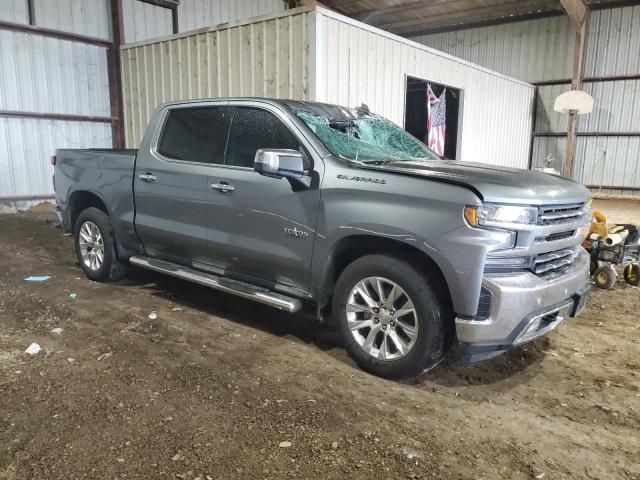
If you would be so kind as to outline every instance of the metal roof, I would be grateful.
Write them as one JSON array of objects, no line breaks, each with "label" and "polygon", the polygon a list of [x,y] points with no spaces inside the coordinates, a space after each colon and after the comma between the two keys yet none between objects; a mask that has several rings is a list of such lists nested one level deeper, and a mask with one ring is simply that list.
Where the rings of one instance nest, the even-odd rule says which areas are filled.
[{"label": "metal roof", "polygon": [[[498,23],[562,14],[563,11],[559,0],[320,0],[324,5],[358,20],[401,35],[426,33]],[[640,3],[627,0],[585,0],[593,9],[610,5]]]}]

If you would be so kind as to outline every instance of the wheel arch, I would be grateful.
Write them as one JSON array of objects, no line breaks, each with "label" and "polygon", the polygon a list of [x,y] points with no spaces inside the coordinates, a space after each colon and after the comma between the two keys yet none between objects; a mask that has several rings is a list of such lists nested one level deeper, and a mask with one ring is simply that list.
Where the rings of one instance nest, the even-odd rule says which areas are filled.
[{"label": "wheel arch", "polygon": [[433,280],[433,285],[439,298],[451,306],[452,300],[448,283],[442,270],[433,258],[417,247],[395,239],[371,235],[351,235],[340,239],[334,244],[329,253],[322,275],[318,298],[318,311],[321,312],[331,305],[331,299],[336,282],[347,266],[357,259],[367,255],[378,254],[393,256],[408,261]]},{"label": "wheel arch", "polygon": [[88,208],[94,207],[102,211],[109,216],[109,212],[103,199],[97,194],[93,192],[85,190],[76,190],[70,196],[68,206],[70,227],[72,231],[74,230],[76,221],[81,212]]}]

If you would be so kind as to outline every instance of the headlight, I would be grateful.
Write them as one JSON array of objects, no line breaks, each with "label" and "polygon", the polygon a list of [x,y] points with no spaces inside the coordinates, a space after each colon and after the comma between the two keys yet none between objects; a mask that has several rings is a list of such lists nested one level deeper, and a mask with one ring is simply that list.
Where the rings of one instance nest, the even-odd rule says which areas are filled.
[{"label": "headlight", "polygon": [[464,216],[469,225],[474,226],[481,226],[487,224],[497,223],[512,224],[537,224],[538,208],[506,205],[498,205],[486,204],[480,207],[474,206],[466,206],[464,212]]}]

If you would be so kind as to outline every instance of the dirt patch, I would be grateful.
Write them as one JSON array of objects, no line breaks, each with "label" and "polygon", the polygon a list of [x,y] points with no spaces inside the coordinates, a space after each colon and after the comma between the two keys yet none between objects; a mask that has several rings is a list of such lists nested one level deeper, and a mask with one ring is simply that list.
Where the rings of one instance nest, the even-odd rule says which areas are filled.
[{"label": "dirt patch", "polygon": [[[72,241],[39,215],[0,215],[0,479],[69,478],[265,478],[417,478],[438,479],[505,478],[640,479],[640,319],[640,290],[619,283],[613,291],[595,291],[583,316],[570,320],[547,337],[487,363],[465,368],[450,360],[419,379],[407,382],[385,381],[362,372],[348,359],[331,330],[314,326],[304,315],[292,316],[204,288],[137,270],[121,283],[105,285],[88,281],[74,262]],[[44,353],[32,358],[21,353],[32,341],[41,344]],[[28,283],[22,279],[29,275],[52,275],[46,283]]]}]

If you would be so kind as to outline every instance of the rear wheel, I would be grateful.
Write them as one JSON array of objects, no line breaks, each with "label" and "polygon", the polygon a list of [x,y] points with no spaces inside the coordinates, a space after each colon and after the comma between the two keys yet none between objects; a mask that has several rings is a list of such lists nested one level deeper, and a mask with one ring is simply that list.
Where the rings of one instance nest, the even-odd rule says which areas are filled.
[{"label": "rear wheel", "polygon": [[74,231],[75,248],[77,257],[81,267],[89,279],[103,282],[120,280],[126,272],[126,266],[117,256],[116,244],[110,220],[107,214],[97,208],[91,207],[81,212],[76,221]]},{"label": "rear wheel", "polygon": [[384,377],[395,378],[415,376],[436,364],[444,356],[446,343],[446,322],[450,321],[450,308],[439,298],[426,275],[404,260],[384,255],[369,255],[355,261],[347,267],[338,280],[333,297],[333,317],[350,356],[365,370]]}]

